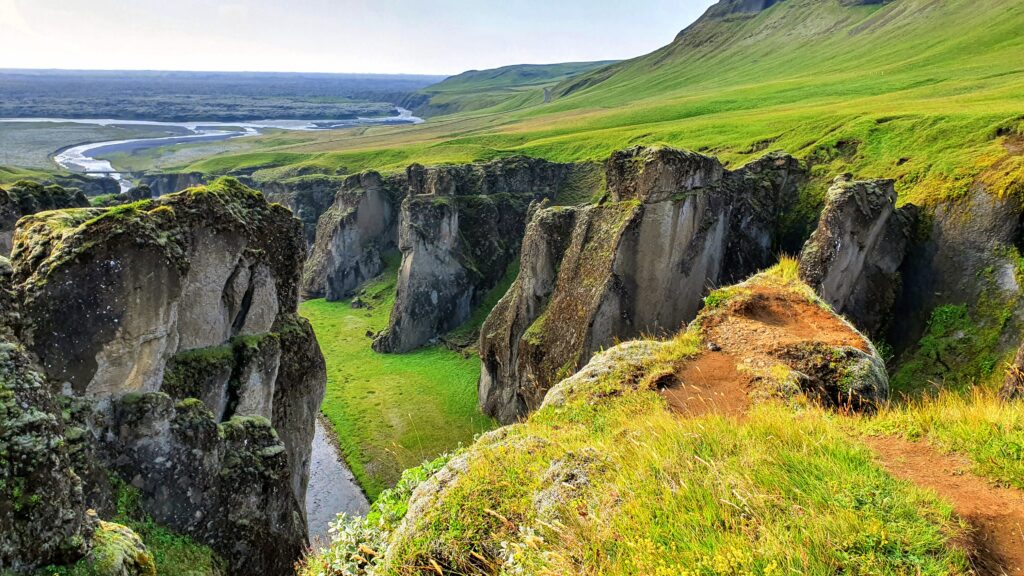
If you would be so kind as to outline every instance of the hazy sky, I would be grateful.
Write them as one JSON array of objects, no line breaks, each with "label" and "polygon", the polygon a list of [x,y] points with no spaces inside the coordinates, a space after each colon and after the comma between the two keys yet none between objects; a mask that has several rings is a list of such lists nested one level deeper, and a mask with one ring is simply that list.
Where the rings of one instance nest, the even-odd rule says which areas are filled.
[{"label": "hazy sky", "polygon": [[292,71],[449,74],[516,63],[543,63],[626,58],[646,53],[669,42],[676,33],[700,15],[715,0],[159,0],[0,0],[0,68],[48,68]]}]

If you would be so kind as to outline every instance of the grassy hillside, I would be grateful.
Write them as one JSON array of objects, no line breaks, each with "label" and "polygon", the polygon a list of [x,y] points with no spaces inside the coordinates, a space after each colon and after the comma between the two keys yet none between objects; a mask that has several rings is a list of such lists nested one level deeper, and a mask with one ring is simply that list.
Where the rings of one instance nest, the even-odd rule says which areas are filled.
[{"label": "grassy hillside", "polygon": [[[706,354],[705,328],[720,314],[748,314],[753,297],[734,308],[709,303],[700,321],[670,340],[631,342],[597,356],[591,365],[553,390],[546,405],[522,422],[481,437],[473,446],[406,472],[398,485],[378,498],[367,517],[343,521],[329,548],[307,558],[298,572],[303,576],[430,573],[441,574],[744,575],[825,574],[949,575],[1003,573],[991,560],[1009,568],[1020,564],[1018,515],[1024,508],[1019,492],[989,484],[1021,487],[1020,447],[1024,404],[1005,405],[984,392],[968,398],[951,395],[859,416],[817,408],[800,396],[772,395],[743,410],[719,399],[731,393],[723,385],[690,380],[683,403],[710,409],[684,412],[673,399],[669,378]],[[824,303],[805,299],[810,289],[796,281],[795,263],[790,260],[744,284],[744,290],[770,294],[791,293],[789,313]],[[978,499],[1005,508],[1007,516],[974,517],[969,512]],[[832,336],[795,329],[794,334],[827,343]],[[729,361],[748,366],[752,357],[736,355]],[[924,466],[924,475],[904,474],[916,464]],[[773,329],[767,325],[748,328],[751,335]],[[787,374],[781,363],[771,373]],[[749,391],[736,383],[739,395]]]},{"label": "grassy hillside", "polygon": [[714,153],[735,164],[771,149],[784,149],[812,162],[821,178],[847,170],[863,177],[894,177],[904,198],[919,200],[961,194],[980,175],[1003,191],[1020,175],[1022,160],[1009,139],[1024,133],[1024,35],[1024,3],[995,0],[898,0],[879,6],[841,6],[838,0],[787,0],[755,16],[702,20],[660,51],[562,82],[554,102],[528,101],[442,117],[414,127],[386,127],[303,135],[303,141],[277,145],[268,140],[260,152],[219,157],[193,164],[189,169],[220,173],[247,168],[273,178],[275,171],[301,168],[325,170],[399,169],[410,162],[460,162],[522,153],[557,160],[604,159],[611,151],[631,145],[661,143]]},{"label": "grassy hillside", "polygon": [[544,101],[546,89],[590,71],[607,66],[615,61],[569,63],[542,65],[515,65],[486,70],[472,70],[449,78],[435,85],[423,89],[418,92],[429,97],[428,102],[418,107],[415,111],[422,116],[434,116],[492,108],[500,106],[509,109]]}]

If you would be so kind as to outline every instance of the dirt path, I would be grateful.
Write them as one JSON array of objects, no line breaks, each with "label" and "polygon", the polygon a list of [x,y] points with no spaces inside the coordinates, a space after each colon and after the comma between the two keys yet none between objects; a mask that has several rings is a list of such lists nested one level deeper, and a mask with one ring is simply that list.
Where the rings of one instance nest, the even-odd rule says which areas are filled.
[{"label": "dirt path", "polygon": [[941,454],[924,443],[912,443],[896,437],[868,438],[867,443],[877,454],[882,465],[893,475],[935,492],[952,505],[959,516],[976,528],[973,543],[977,550],[976,567],[980,574],[987,576],[1013,576],[1024,575],[1024,491],[994,487],[988,481],[969,472],[970,463],[960,458]]},{"label": "dirt path", "polygon": [[694,361],[686,364],[677,376],[676,385],[663,389],[661,393],[675,412],[688,417],[698,416],[709,413],[740,415],[747,411],[750,401],[745,384],[748,379],[738,372],[736,358],[728,354],[720,352],[710,352],[702,355]]}]

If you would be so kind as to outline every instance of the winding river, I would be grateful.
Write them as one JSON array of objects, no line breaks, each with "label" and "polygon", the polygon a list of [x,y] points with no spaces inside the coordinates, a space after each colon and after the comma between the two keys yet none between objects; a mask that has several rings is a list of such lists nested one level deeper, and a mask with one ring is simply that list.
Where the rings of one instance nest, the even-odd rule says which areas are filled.
[{"label": "winding river", "polygon": [[132,185],[110,162],[98,157],[112,153],[129,152],[173,145],[188,142],[210,142],[256,135],[267,129],[307,131],[316,131],[368,125],[407,124],[418,124],[424,121],[405,108],[398,108],[399,115],[376,118],[359,118],[343,120],[269,120],[242,122],[166,122],[135,120],[97,119],[33,118],[0,118],[0,122],[33,123],[70,123],[106,126],[141,126],[162,127],[181,133],[162,137],[108,141],[82,144],[61,150],[54,154],[54,161],[67,170],[95,177],[108,177],[117,181],[122,192],[127,191]]}]

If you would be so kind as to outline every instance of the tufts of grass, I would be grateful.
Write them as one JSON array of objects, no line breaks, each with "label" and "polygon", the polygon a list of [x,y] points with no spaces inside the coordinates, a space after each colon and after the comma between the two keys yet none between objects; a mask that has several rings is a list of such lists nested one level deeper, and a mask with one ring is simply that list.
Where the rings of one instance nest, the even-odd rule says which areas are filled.
[{"label": "tufts of grass", "polygon": [[473,440],[475,435],[494,427],[496,423],[478,412],[476,387],[480,368],[476,356],[465,357],[442,346],[432,346],[402,355],[380,355],[370,348],[371,338],[367,336],[386,328],[393,304],[399,259],[392,257],[384,274],[366,285],[359,298],[371,308],[351,308],[351,300],[335,302],[312,300],[301,304],[300,313],[311,322],[327,362],[328,383],[322,411],[332,424],[349,467],[371,500],[399,479],[402,471]]},{"label": "tufts of grass", "polygon": [[877,416],[862,419],[859,423],[864,431],[874,434],[897,435],[913,441],[926,441],[947,452],[964,454],[973,462],[975,471],[1002,484],[1024,489],[1024,402],[1004,403],[993,392],[976,389],[968,393],[944,391],[934,397],[919,399],[883,410]]}]

